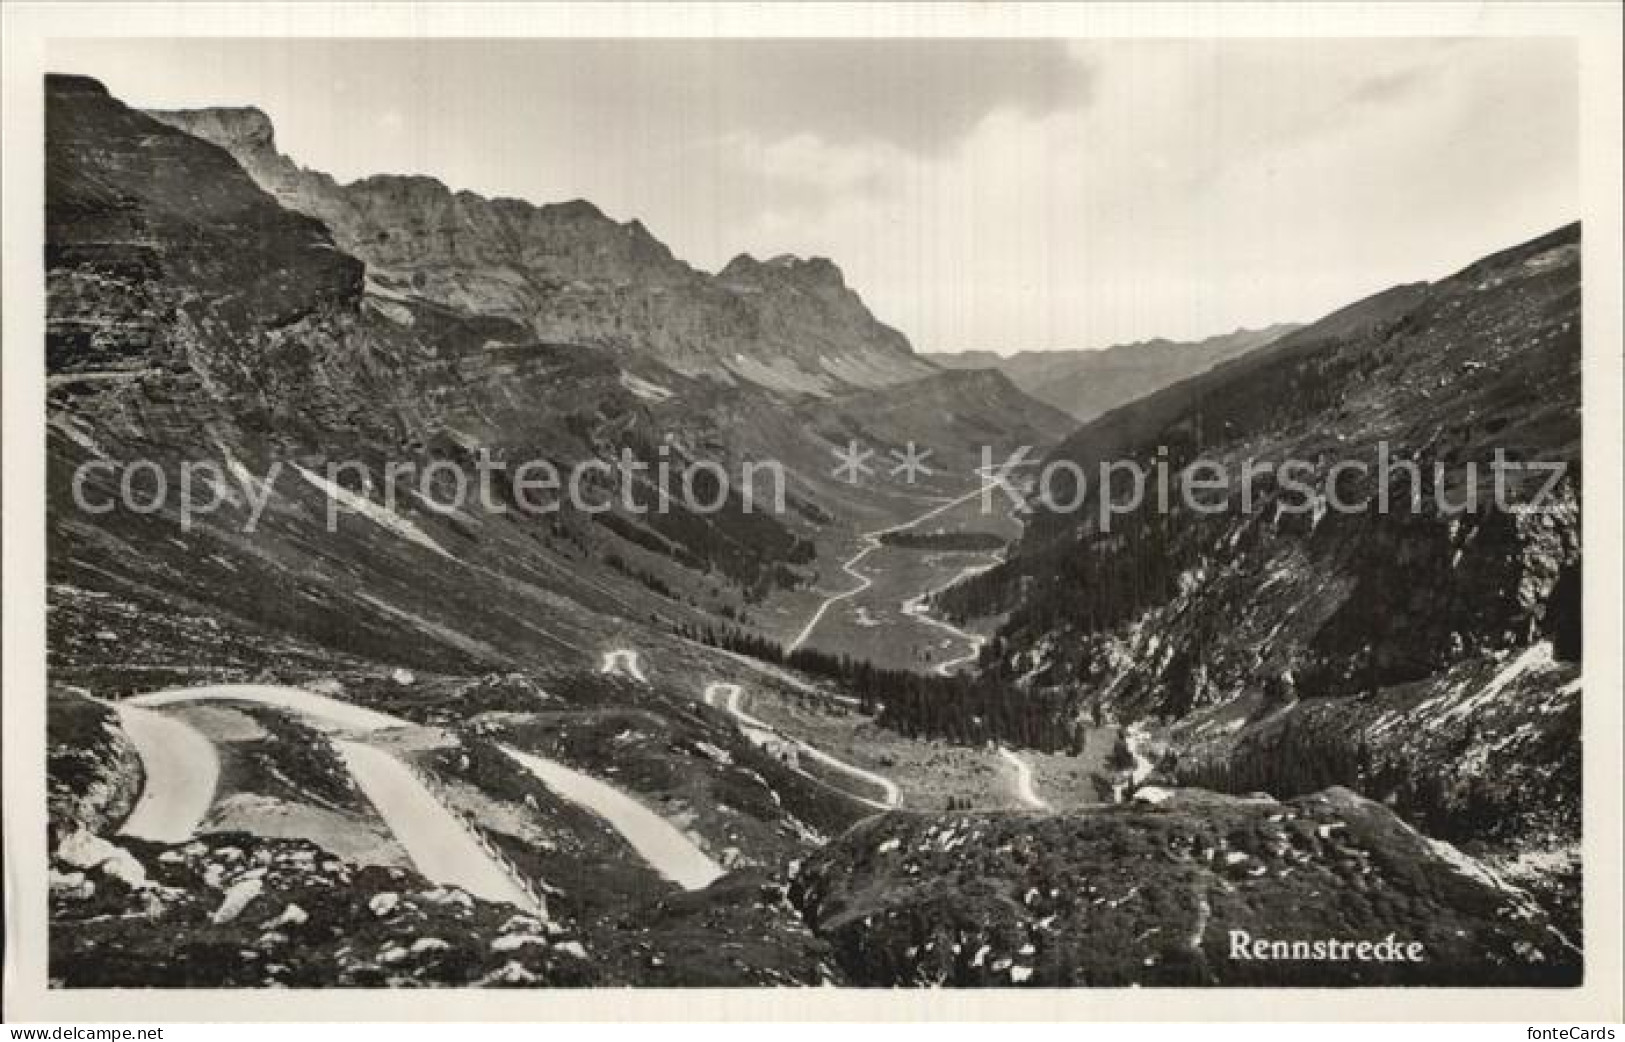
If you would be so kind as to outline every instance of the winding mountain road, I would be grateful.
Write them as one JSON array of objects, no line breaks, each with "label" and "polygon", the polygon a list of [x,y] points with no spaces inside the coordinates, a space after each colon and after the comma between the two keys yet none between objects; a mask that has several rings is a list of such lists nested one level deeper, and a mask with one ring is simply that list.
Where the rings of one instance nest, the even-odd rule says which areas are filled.
[{"label": "winding mountain road", "polygon": [[967,567],[943,584],[931,590],[904,601],[902,608],[903,613],[922,623],[940,629],[969,644],[969,650],[964,654],[937,664],[934,671],[940,676],[951,676],[956,666],[975,661],[987,639],[930,614],[928,604],[930,598],[967,578],[989,570],[999,563],[997,559],[989,564]]},{"label": "winding mountain road", "polygon": [[416,727],[410,721],[298,688],[250,684],[223,684],[180,689],[170,689],[125,699],[120,705],[152,708],[208,701],[240,701],[265,706],[304,717],[319,729],[363,733],[402,727]]},{"label": "winding mountain road", "polygon": [[[857,586],[824,599],[786,650],[792,652],[803,646],[832,606],[870,589],[874,580],[857,570],[857,565],[882,545],[882,537],[913,528],[1001,485],[1002,479],[988,476],[985,469],[979,472],[985,482],[973,491],[940,504],[906,522],[862,534],[862,547],[840,567],[857,581]],[[968,566],[939,586],[903,601],[901,611],[907,616],[943,631],[969,644],[966,653],[937,664],[935,673],[949,677],[958,666],[977,660],[986,639],[929,613],[929,598],[968,578],[997,566],[1006,556],[1001,549],[987,564]],[[1038,793],[1030,765],[1016,753],[1002,746],[997,751],[1015,769],[1014,786],[1017,798],[1027,807],[1044,812],[1053,809]],[[813,758],[882,786],[887,793],[886,806],[897,807],[902,800],[894,782],[844,763],[794,739],[788,739]],[[717,695],[726,694],[726,707],[748,731],[754,728],[777,734],[776,730],[739,709],[738,703],[743,694],[736,684],[710,684],[705,691],[707,704],[715,704]]]},{"label": "winding mountain road", "polygon": [[[956,667],[977,660],[987,639],[930,614],[928,605],[931,598],[969,578],[991,570],[1007,560],[1007,549],[1001,549],[990,554],[991,560],[986,564],[969,566],[941,585],[904,602],[902,610],[919,621],[945,631],[968,643],[970,647],[964,655],[938,663],[935,672],[940,676],[951,676]],[[1009,515],[1019,528],[1025,528],[1013,507]]]},{"label": "winding mountain road", "polygon": [[456,886],[477,897],[491,901],[508,903],[529,911],[546,913],[537,900],[514,880],[505,867],[476,841],[473,834],[399,758],[384,750],[362,742],[338,739],[333,744],[353,778],[407,853],[419,873],[435,883]]},{"label": "winding mountain road", "polygon": [[1014,785],[1015,793],[1021,802],[1034,810],[1047,811],[1052,807],[1037,792],[1031,767],[1026,760],[1008,748],[1001,745],[997,748],[1000,756],[1013,766],[1015,772]]},{"label": "winding mountain road", "polygon": [[587,808],[610,824],[646,862],[662,875],[688,890],[702,889],[724,874],[724,870],[703,853],[697,845],[667,820],[623,792],[595,778],[546,758],[503,745],[502,752],[558,795]]},{"label": "winding mountain road", "polygon": [[[151,782],[124,831],[157,839],[189,837],[213,798],[219,761],[209,740],[188,726],[154,711],[158,707],[216,701],[243,702],[271,707],[300,717],[322,730],[348,737],[333,741],[345,765],[425,877],[460,886],[474,894],[534,909],[536,901],[513,881],[506,867],[477,843],[469,829],[393,754],[355,738],[390,729],[419,727],[411,721],[300,689],[267,685],[213,685],[186,689],[171,689],[127,699],[117,705],[122,719],[135,720],[133,737]],[[723,872],[671,824],[610,785],[548,759],[503,746],[504,752],[556,792],[598,814],[658,871],[689,889],[703,887]],[[644,679],[635,650],[609,653],[637,679]]]},{"label": "winding mountain road", "polygon": [[856,570],[856,566],[867,556],[882,546],[882,537],[910,529],[957,506],[981,495],[1000,484],[1000,480],[989,478],[983,485],[961,496],[941,503],[911,520],[861,534],[862,545],[857,553],[841,564],[842,570],[858,581],[858,585],[846,591],[832,595],[822,602],[796,637],[785,649],[791,653],[803,646],[831,606],[865,591],[873,585],[873,580]]},{"label": "winding mountain road", "polygon": [[1134,761],[1132,773],[1132,781],[1137,786],[1145,781],[1156,769],[1156,763],[1144,754],[1145,733],[1137,727],[1130,727],[1127,736],[1127,743]]},{"label": "winding mountain road", "polygon": [[797,748],[799,753],[832,769],[863,781],[880,789],[884,794],[882,802],[849,793],[854,799],[880,810],[891,810],[902,805],[901,789],[890,779],[839,759],[801,740],[784,734],[781,730],[750,714],[742,708],[743,689],[737,684],[717,682],[708,684],[704,691],[704,699],[707,705],[721,705],[734,717],[748,737],[759,745],[770,739],[785,741]]},{"label": "winding mountain road", "polygon": [[640,683],[647,684],[648,680],[641,666],[640,654],[637,650],[627,649],[618,649],[603,653],[600,675],[625,675]]},{"label": "winding mountain road", "polygon": [[118,832],[123,835],[159,842],[174,843],[190,839],[209,810],[218,787],[220,761],[211,741],[188,723],[153,710],[128,704],[115,705],[121,726],[137,751],[143,767],[143,785],[135,807]]}]

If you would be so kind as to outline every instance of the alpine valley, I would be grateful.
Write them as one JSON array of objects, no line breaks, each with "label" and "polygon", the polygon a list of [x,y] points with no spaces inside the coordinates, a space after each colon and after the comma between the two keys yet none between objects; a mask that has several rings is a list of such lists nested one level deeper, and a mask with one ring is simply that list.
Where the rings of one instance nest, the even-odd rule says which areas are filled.
[{"label": "alpine valley", "polygon": [[[1580,230],[1568,226],[1429,283],[1399,286],[1315,321],[1189,345],[1140,344],[1069,361],[1066,382],[997,358],[939,361],[878,320],[830,259],[739,256],[714,274],[690,267],[636,220],[618,222],[585,200],[536,206],[391,172],[344,184],[279,152],[270,119],[255,109],[138,112],[86,77],[47,77],[46,110],[48,772],[52,983],[57,987],[1570,985],[1580,980]],[[1034,462],[1313,460],[1316,489],[1339,463],[1390,452],[1418,464],[1488,462],[1495,450],[1566,467],[1545,510],[1491,509],[1487,489],[1450,488],[1419,513],[1290,511],[1275,484],[1247,504],[1099,520],[1095,497],[1067,511],[1007,495],[985,467],[1025,448]],[[765,511],[739,486],[707,489],[719,509],[638,510],[606,483],[603,510],[520,500],[449,509],[451,475],[490,459],[608,475],[631,459],[650,498],[667,489],[659,462],[732,474],[770,462],[782,469],[784,510]],[[1420,942],[1422,961],[1259,961],[1233,957],[1233,935]],[[394,461],[445,478],[394,496],[369,479]],[[214,509],[183,516],[172,493],[200,481]],[[865,469],[837,467],[855,445],[873,453]]]}]

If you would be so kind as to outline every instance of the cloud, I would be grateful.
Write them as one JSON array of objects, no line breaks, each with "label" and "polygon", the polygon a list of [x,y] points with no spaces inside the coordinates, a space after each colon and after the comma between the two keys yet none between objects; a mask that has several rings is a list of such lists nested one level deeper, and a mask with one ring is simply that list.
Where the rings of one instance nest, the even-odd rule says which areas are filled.
[{"label": "cloud", "polygon": [[737,231],[759,250],[770,235],[787,248],[836,256],[876,311],[930,349],[1090,347],[1156,336],[1194,337],[1277,321],[1310,319],[1398,282],[1438,277],[1472,260],[1573,219],[1576,203],[1576,106],[1574,53],[1560,42],[1508,40],[1446,49],[1418,41],[1096,44],[1096,81],[1089,105],[1037,114],[1010,110],[986,118],[951,154],[913,155],[887,167],[882,191],[832,193],[826,208],[799,220],[780,208]]},{"label": "cloud", "polygon": [[989,115],[1006,110],[1038,115],[1086,103],[1091,79],[1089,65],[1073,56],[1063,42],[1047,40],[827,40],[723,42],[683,57],[702,65],[692,71],[714,83],[706,103],[718,106],[732,125],[765,137],[811,135],[836,145],[876,144],[917,154],[942,155],[962,141]]},{"label": "cloud", "polygon": [[916,162],[914,155],[894,145],[838,143],[808,132],[780,138],[764,137],[757,133],[739,133],[726,136],[719,146],[728,166],[727,183],[738,181],[736,191],[743,202],[754,199],[760,212],[776,212],[782,217],[793,212],[808,218],[817,217],[832,201],[841,198],[869,198],[897,190],[900,176]]}]

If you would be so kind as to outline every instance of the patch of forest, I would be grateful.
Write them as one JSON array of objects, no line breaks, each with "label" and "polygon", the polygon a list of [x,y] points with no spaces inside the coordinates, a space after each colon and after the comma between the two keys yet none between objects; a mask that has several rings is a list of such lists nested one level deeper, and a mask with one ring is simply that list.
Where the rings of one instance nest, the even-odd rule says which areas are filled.
[{"label": "patch of forest", "polygon": [[730,627],[684,626],[678,632],[689,639],[832,680],[859,699],[861,709],[880,725],[910,738],[930,738],[979,747],[993,741],[1048,752],[1081,753],[1089,728],[1079,721],[1079,696],[1071,693],[1026,691],[997,676],[935,675],[881,667],[867,661],[807,648],[787,652],[782,645],[763,636]]},{"label": "patch of forest", "polygon": [[878,539],[884,545],[908,549],[949,552],[996,552],[1005,548],[1006,541],[994,533],[971,531],[948,531],[923,533],[911,531],[885,532]]}]

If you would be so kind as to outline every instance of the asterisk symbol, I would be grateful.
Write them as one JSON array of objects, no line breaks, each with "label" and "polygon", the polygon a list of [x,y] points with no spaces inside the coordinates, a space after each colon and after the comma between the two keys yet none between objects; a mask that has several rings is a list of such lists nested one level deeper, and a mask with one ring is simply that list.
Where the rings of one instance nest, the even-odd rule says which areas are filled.
[{"label": "asterisk symbol", "polygon": [[903,475],[906,482],[913,485],[920,475],[928,476],[935,472],[924,463],[932,454],[933,450],[929,449],[919,450],[911,440],[902,453],[895,449],[890,450],[890,455],[899,462],[890,472],[892,476]]},{"label": "asterisk symbol", "polygon": [[838,448],[831,450],[839,462],[832,471],[832,475],[854,485],[858,483],[862,477],[873,473],[873,469],[867,462],[874,454],[874,450],[863,448],[858,441],[852,440],[844,450]]}]

